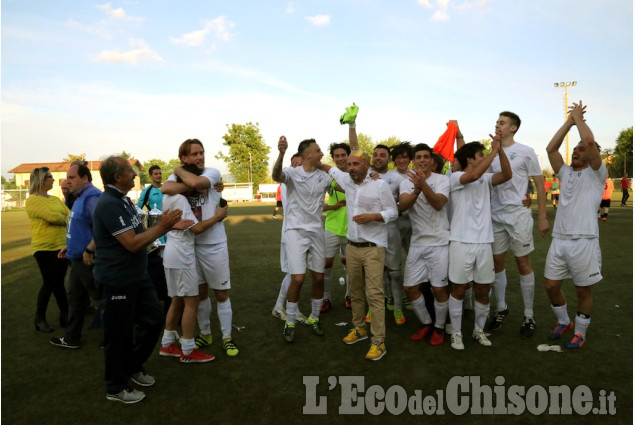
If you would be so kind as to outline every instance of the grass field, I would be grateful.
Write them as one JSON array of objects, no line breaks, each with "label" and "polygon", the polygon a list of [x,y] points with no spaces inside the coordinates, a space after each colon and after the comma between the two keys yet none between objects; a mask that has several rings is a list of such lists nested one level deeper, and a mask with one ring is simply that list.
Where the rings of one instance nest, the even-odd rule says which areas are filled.
[{"label": "grass field", "polygon": [[[246,424],[330,424],[427,423],[504,424],[512,422],[527,424],[601,424],[633,423],[633,396],[632,208],[613,207],[608,222],[600,222],[604,280],[594,288],[595,308],[584,349],[560,353],[536,351],[539,344],[550,343],[546,337],[555,320],[542,285],[542,271],[550,239],[535,235],[536,247],[533,257],[537,286],[535,303],[536,333],[530,340],[519,339],[518,332],[523,313],[517,273],[512,266],[508,271],[508,302],[511,312],[502,328],[492,338],[493,348],[481,347],[468,337],[474,323],[470,312],[464,322],[465,352],[456,352],[446,343],[439,347],[407,339],[419,327],[413,312],[406,312],[407,323],[401,326],[387,319],[387,356],[379,362],[365,361],[366,343],[347,346],[340,341],[347,328],[335,326],[336,322],[351,322],[350,311],[343,308],[344,288],[334,284],[334,309],[321,317],[327,334],[321,338],[313,335],[309,328],[298,326],[295,344],[284,344],[281,335],[283,323],[270,315],[283,276],[279,269],[279,242],[282,220],[271,220],[272,205],[232,206],[226,224],[229,242],[233,290],[231,294],[235,325],[244,326],[244,330],[233,334],[241,355],[230,359],[220,350],[218,321],[214,312],[212,316],[214,343],[208,351],[218,357],[210,364],[182,365],[175,359],[153,355],[147,364],[148,372],[157,377],[157,385],[145,390],[148,398],[135,406],[106,401],[103,380],[103,352],[96,347],[101,340],[100,331],[85,329],[81,350],[62,350],[47,343],[52,335],[34,332],[32,323],[40,275],[30,251],[30,230],[25,212],[2,212],[2,424],[160,424],[183,423]],[[340,385],[329,386],[329,377],[363,376],[366,389],[375,384],[387,390],[394,385],[401,386],[410,397],[418,389],[425,395],[434,395],[456,376],[479,376],[481,384],[493,386],[498,375],[504,377],[504,386],[589,386],[596,400],[602,390],[615,395],[617,415],[533,415],[526,411],[519,416],[471,415],[456,416],[445,409],[445,414],[421,418],[405,412],[396,417],[387,410],[376,416],[339,415],[342,393]],[[328,415],[307,416],[302,413],[307,398],[303,376],[318,376],[317,395],[326,397]],[[573,285],[566,281],[570,317],[575,314]],[[305,283],[300,309],[309,313],[309,289]],[[47,318],[56,329],[57,309],[52,301]],[[552,225],[555,211],[549,207],[549,220]],[[342,271],[336,259],[336,278]]]}]

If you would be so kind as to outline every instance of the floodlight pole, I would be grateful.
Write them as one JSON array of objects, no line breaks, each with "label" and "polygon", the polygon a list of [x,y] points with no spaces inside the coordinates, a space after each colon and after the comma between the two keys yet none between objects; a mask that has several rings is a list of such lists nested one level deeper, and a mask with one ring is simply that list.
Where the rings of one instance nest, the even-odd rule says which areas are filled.
[{"label": "floodlight pole", "polygon": [[[565,92],[564,97],[564,103],[565,121],[568,117],[568,87],[573,87],[577,85],[577,81],[569,81],[565,82],[558,82],[554,83],[554,88],[564,88]],[[569,134],[567,131],[566,140],[566,154],[565,161],[568,166],[570,164],[569,145]]]}]

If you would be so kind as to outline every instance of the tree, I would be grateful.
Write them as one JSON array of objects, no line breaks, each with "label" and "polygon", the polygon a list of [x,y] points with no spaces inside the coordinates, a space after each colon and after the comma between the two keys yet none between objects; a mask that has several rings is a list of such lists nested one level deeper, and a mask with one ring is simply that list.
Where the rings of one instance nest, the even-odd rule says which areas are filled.
[{"label": "tree", "polygon": [[616,147],[613,149],[606,149],[602,151],[602,157],[605,162],[610,177],[616,178],[622,176],[626,172],[632,177],[633,165],[633,126],[629,128],[621,131],[616,140]]},{"label": "tree", "polygon": [[160,159],[152,159],[143,163],[145,170],[141,173],[140,178],[142,184],[146,184],[151,182],[148,172],[149,168],[154,165],[158,165],[162,172],[162,182],[166,180],[173,172],[174,168],[178,165],[180,165],[180,159],[171,159],[168,163]]},{"label": "tree", "polygon": [[68,153],[67,156],[62,159],[63,162],[69,162],[80,161],[84,161],[86,156],[86,154],[85,153],[77,154],[72,154]]},{"label": "tree", "polygon": [[133,158],[133,154],[129,153],[124,150],[118,155],[127,160]]},{"label": "tree", "polygon": [[254,191],[257,191],[258,186],[266,179],[269,173],[268,166],[268,156],[270,152],[270,148],[264,141],[259,129],[259,123],[249,122],[243,125],[241,124],[235,124],[227,125],[228,133],[223,136],[223,145],[229,147],[229,154],[225,155],[220,150],[215,157],[222,160],[228,165],[229,171],[236,182],[246,182],[251,181],[254,185]]},{"label": "tree", "polygon": [[8,180],[3,176],[1,176],[1,182],[3,189],[8,190],[13,189],[17,189],[16,181],[15,176],[10,180]]}]

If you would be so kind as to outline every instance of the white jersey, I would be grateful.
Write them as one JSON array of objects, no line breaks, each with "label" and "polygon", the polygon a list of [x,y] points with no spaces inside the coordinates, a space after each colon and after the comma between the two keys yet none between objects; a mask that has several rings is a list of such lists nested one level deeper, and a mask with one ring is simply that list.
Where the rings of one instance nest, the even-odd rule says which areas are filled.
[{"label": "white jersey", "polygon": [[323,232],[322,215],[326,190],[330,186],[331,177],[323,171],[318,169],[307,173],[301,166],[295,168],[291,167],[283,169],[284,180],[287,190],[287,203],[285,206],[285,229],[300,229],[311,232]]},{"label": "white jersey", "polygon": [[[400,185],[402,181],[408,179],[407,175],[401,174],[395,169],[382,174],[378,174],[379,178],[387,182],[394,197],[396,202],[398,202],[399,195]],[[388,226],[394,228],[398,228],[398,221],[395,220],[388,223]]]},{"label": "white jersey", "polygon": [[[410,242],[411,246],[442,246],[449,244],[450,228],[446,209],[447,203],[438,211],[430,205],[430,204],[422,192],[409,210],[409,215],[412,226],[412,234]],[[434,192],[449,198],[450,187],[449,178],[443,175],[435,173],[431,173],[426,182]],[[404,179],[401,183],[400,188],[400,194],[411,194],[415,189],[414,184],[408,179]]]},{"label": "white jersey", "polygon": [[601,200],[607,175],[607,170],[603,162],[599,169],[595,172],[590,166],[575,172],[569,165],[563,164],[557,175],[561,181],[560,198],[552,233],[552,237],[562,239],[599,238],[597,210]]},{"label": "white jersey", "polygon": [[[188,230],[172,230],[168,232],[168,237],[163,254],[163,267],[173,269],[196,269],[195,246],[195,234]],[[189,220],[198,221],[190,207],[188,200],[184,195],[164,195],[163,200],[164,210],[182,209],[182,219]]]},{"label": "white jersey", "polygon": [[465,174],[463,171],[454,172],[450,177],[450,190],[452,198],[452,217],[450,235],[450,240],[466,243],[494,243],[493,231],[491,217],[490,196],[492,187],[492,173],[485,173],[477,180],[462,186],[460,182],[460,177]]},{"label": "white jersey", "polygon": [[[537,157],[534,151],[531,147],[518,143],[514,143],[513,145],[503,148],[508,159],[512,170],[512,178],[509,180],[493,188],[491,203],[492,212],[494,213],[504,209],[511,210],[525,208],[522,203],[527,192],[528,184],[528,178],[531,176],[540,176],[542,173]],[[492,162],[488,171],[493,174],[501,171],[500,160],[498,154]]]},{"label": "white jersey", "polygon": [[[191,208],[195,215],[198,221],[205,220],[214,217],[216,213],[216,207],[222,195],[212,187],[222,179],[220,172],[214,168],[204,168],[202,175],[212,182],[208,192],[206,195],[196,193],[187,197]],[[196,236],[196,244],[215,244],[227,241],[223,222],[221,221],[216,223],[208,230]],[[166,180],[176,182],[177,178],[174,173]]]}]

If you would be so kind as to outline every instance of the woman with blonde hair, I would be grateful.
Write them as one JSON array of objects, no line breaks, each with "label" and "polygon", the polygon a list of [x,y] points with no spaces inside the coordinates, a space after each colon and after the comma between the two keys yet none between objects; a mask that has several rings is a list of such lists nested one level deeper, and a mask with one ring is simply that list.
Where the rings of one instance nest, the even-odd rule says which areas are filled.
[{"label": "woman with blonde hair", "polygon": [[58,257],[59,251],[66,246],[66,228],[70,211],[58,197],[46,193],[52,189],[54,180],[48,167],[41,167],[33,170],[30,175],[29,196],[26,201],[26,210],[31,224],[32,234],[31,244],[33,255],[41,272],[43,283],[38,294],[35,321],[35,329],[46,333],[53,332],[46,319],[46,312],[51,295],[54,295],[60,311],[60,326],[65,327],[68,316],[68,305],[64,283],[68,265],[67,259]]}]

